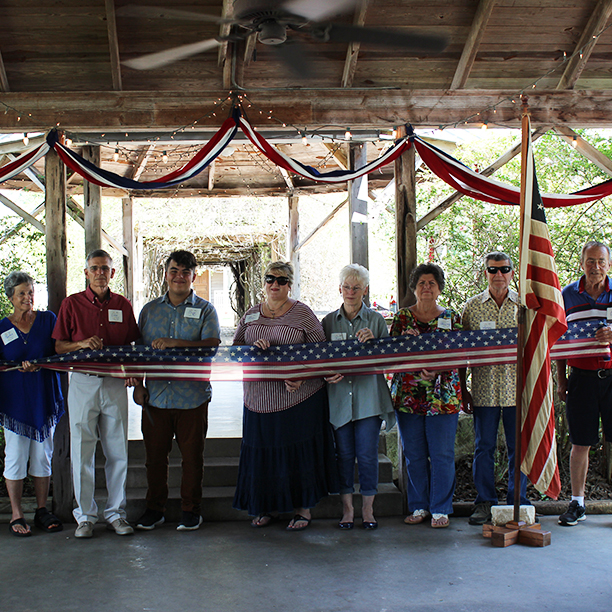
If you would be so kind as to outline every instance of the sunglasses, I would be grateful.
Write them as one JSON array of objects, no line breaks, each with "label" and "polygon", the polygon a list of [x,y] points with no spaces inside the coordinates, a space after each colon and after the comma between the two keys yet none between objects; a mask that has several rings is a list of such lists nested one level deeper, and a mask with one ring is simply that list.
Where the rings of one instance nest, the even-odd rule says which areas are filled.
[{"label": "sunglasses", "polygon": [[272,285],[275,281],[277,282],[279,286],[283,286],[289,283],[289,278],[284,276],[276,277],[278,276],[270,275],[266,275],[265,278],[265,282],[270,285]]},{"label": "sunglasses", "polygon": [[506,266],[488,266],[486,267],[486,271],[490,274],[495,275],[498,271],[502,273],[502,274],[506,274],[510,272],[513,268],[510,266],[504,265]]}]

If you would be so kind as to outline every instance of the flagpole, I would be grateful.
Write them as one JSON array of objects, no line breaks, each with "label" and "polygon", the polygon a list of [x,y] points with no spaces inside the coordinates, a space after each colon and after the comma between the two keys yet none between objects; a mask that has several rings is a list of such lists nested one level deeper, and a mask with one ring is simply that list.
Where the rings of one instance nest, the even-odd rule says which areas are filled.
[{"label": "flagpole", "polygon": [[[520,510],[522,437],[523,389],[524,385],[523,364],[525,337],[525,304],[519,303],[517,317],[518,332],[517,338],[516,386],[515,419],[514,496],[514,508],[513,521],[518,522],[520,518]],[[519,265],[519,270],[521,269],[522,259],[527,254],[523,252],[522,246],[524,227],[526,183],[527,160],[530,132],[530,122],[528,110],[528,96],[521,96],[523,110],[522,117],[521,181],[520,202]],[[520,278],[519,274],[519,295],[521,295]]]}]

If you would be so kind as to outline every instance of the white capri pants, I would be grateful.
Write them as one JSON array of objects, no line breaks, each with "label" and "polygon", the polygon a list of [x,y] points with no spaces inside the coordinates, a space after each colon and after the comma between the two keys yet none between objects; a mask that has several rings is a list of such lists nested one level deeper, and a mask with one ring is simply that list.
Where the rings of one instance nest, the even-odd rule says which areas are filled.
[{"label": "white capri pants", "polygon": [[6,480],[22,480],[28,475],[28,459],[29,461],[29,474],[34,477],[51,477],[51,460],[53,452],[53,431],[43,442],[39,442],[13,432],[4,428],[5,443],[5,465],[3,474]]}]

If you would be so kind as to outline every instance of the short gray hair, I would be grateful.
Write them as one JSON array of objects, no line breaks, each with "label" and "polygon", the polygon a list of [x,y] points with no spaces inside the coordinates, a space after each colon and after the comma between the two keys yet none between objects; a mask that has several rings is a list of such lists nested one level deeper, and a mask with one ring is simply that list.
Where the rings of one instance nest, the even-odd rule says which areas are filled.
[{"label": "short gray hair", "polygon": [[6,296],[10,299],[13,296],[15,288],[20,285],[25,283],[33,287],[34,285],[34,279],[28,274],[24,272],[18,271],[13,271],[5,278],[4,283],[4,288]]},{"label": "short gray hair", "polygon": [[107,258],[110,262],[112,267],[113,260],[110,254],[106,251],[102,249],[95,249],[88,254],[86,258],[86,267],[88,267],[88,264],[91,259],[102,257]]},{"label": "short gray hair", "polygon": [[494,261],[498,262],[507,260],[511,268],[514,269],[514,265],[510,256],[504,252],[500,251],[493,251],[486,254],[483,259],[484,266],[487,267],[489,261]]},{"label": "short gray hair", "polygon": [[609,246],[603,243],[598,241],[593,240],[587,242],[583,247],[581,251],[580,263],[583,264],[585,259],[586,250],[593,247],[602,248],[606,250],[608,255],[608,261],[612,260],[611,259],[611,254]]},{"label": "short gray hair", "polygon": [[266,269],[264,273],[264,277],[269,274],[273,272],[278,272],[285,276],[289,279],[289,285],[293,285],[294,276],[293,267],[290,262],[285,262],[277,261],[269,264]]},{"label": "short gray hair", "polygon": [[344,266],[340,273],[340,284],[344,283],[348,278],[355,278],[364,285],[364,288],[369,286],[369,273],[368,269],[363,266],[359,264],[354,263]]}]

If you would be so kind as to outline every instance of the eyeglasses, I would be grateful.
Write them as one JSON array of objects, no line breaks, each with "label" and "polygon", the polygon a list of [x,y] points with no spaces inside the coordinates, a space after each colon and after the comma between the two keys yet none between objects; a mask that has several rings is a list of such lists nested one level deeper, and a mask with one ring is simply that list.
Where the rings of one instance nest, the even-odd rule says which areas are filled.
[{"label": "eyeglasses", "polygon": [[495,275],[498,271],[502,273],[502,274],[506,274],[510,272],[513,268],[510,266],[506,265],[504,266],[488,266],[486,267],[486,271],[490,274]]},{"label": "eyeglasses", "polygon": [[279,276],[279,277],[272,275],[266,275],[265,278],[265,282],[270,285],[272,285],[275,281],[277,282],[279,286],[284,286],[288,284],[289,282],[289,278],[284,276]]}]

